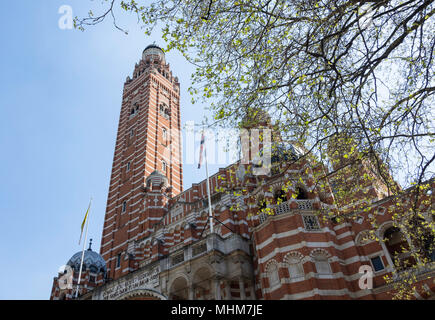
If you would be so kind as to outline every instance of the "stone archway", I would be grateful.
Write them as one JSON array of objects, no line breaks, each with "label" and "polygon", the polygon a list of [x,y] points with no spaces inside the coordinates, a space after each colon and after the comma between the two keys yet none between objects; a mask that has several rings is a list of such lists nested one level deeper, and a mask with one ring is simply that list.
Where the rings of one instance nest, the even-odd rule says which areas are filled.
[{"label": "stone archway", "polygon": [[170,287],[169,294],[169,299],[172,300],[188,300],[189,298],[189,288],[187,279],[184,277],[180,276],[173,281]]},{"label": "stone archway", "polygon": [[150,289],[137,289],[132,291],[131,291],[120,296],[117,300],[166,300],[168,299],[164,295],[157,291]]},{"label": "stone archway", "polygon": [[203,300],[208,300],[213,299],[212,280],[212,273],[210,269],[206,267],[200,267],[195,273],[193,277],[194,299]]},{"label": "stone archway", "polygon": [[403,233],[400,228],[392,226],[384,231],[383,236],[383,240],[388,253],[393,261],[395,267],[399,270],[403,270],[412,266],[416,264],[414,257],[411,256],[411,251],[410,246],[406,237]]}]

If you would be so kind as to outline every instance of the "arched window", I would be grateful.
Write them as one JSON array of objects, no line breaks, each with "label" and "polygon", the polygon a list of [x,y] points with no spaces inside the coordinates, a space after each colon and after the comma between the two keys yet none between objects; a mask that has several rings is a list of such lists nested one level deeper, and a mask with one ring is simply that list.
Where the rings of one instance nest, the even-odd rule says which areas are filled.
[{"label": "arched window", "polygon": [[170,115],[169,108],[166,104],[162,103],[159,108],[160,114],[166,118],[168,119]]},{"label": "arched window", "polygon": [[304,271],[302,261],[302,255],[298,253],[294,252],[296,253],[291,253],[287,255],[284,259],[288,268],[290,278],[296,278],[303,277],[304,275]]},{"label": "arched window", "polygon": [[126,212],[127,205],[127,201],[124,201],[122,205],[122,212]]},{"label": "arched window", "polygon": [[307,195],[304,189],[300,187],[297,187],[296,190],[296,199],[301,200],[308,199]]},{"label": "arched window", "polygon": [[116,268],[119,268],[121,265],[121,254],[120,252],[117,256],[116,264]]},{"label": "arched window", "polygon": [[162,169],[163,173],[166,173],[167,171],[167,165],[165,161],[162,161]]},{"label": "arched window", "polygon": [[399,228],[392,226],[385,231],[383,237],[384,243],[385,241],[385,246],[396,268],[399,270],[405,269],[413,265],[415,262],[414,258],[411,256],[409,244],[404,235]]},{"label": "arched window", "polygon": [[131,117],[135,116],[138,112],[139,111],[139,107],[138,103],[134,103],[134,104],[130,112],[130,117]]},{"label": "arched window", "polygon": [[289,272],[290,278],[297,278],[303,276],[304,274],[303,268],[300,262],[296,263],[289,264]]},{"label": "arched window", "polygon": [[312,257],[313,257],[316,269],[317,274],[331,274],[331,268],[330,264],[328,260],[328,253],[323,250],[319,250],[312,253]]},{"label": "arched window", "polygon": [[166,128],[162,128],[162,132],[163,142],[166,143],[167,141],[167,130]]}]

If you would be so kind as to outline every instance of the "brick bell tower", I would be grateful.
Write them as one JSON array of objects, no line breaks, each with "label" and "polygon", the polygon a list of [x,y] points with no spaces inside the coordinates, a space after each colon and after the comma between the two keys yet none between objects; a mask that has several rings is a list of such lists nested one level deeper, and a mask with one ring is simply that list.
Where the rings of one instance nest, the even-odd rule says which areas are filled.
[{"label": "brick bell tower", "polygon": [[182,192],[181,138],[180,125],[180,85],[177,77],[173,76],[167,63],[162,49],[155,45],[149,45],[143,52],[141,61],[136,64],[132,78],[128,77],[124,85],[123,97],[111,176],[100,252],[107,264],[107,270],[108,278],[115,279],[135,269],[129,261],[128,244],[133,240],[145,237],[150,233],[153,221],[157,222],[162,217],[156,217],[146,202],[147,186],[147,181],[156,175],[166,178],[166,187],[162,191],[166,200]]}]

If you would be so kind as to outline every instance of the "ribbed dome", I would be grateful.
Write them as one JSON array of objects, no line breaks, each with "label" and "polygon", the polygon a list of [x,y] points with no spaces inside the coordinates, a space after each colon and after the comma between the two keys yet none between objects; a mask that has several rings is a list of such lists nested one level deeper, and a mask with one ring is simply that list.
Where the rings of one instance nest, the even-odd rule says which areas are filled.
[{"label": "ribbed dome", "polygon": [[[95,252],[90,249],[87,249],[84,254],[83,271],[89,269],[93,272],[97,273],[102,272],[106,273],[107,269],[106,267],[106,263],[102,256],[96,252]],[[79,272],[81,263],[82,251],[80,251],[73,255],[71,259],[68,261],[67,265],[71,266],[75,271]]]},{"label": "ribbed dome", "polygon": [[156,170],[150,174],[151,175],[147,177],[146,182],[147,186],[161,186],[163,182],[163,186],[167,187],[168,180],[166,176],[164,174],[157,170]]},{"label": "ribbed dome", "polygon": [[148,45],[144,50],[145,51],[148,49],[154,48],[159,49],[163,52],[163,50],[158,46],[154,44],[150,44],[152,45]]},{"label": "ribbed dome", "polygon": [[165,62],[165,54],[163,50],[158,46],[154,44],[151,44],[146,47],[143,52],[142,58],[145,60],[149,57],[157,57],[162,61],[160,62]]},{"label": "ribbed dome", "polygon": [[277,143],[272,147],[271,158],[272,163],[291,160],[295,161],[296,160],[302,155],[292,144],[290,144]]},{"label": "ribbed dome", "polygon": [[[304,153],[301,151],[291,143],[287,144],[283,143],[272,143],[270,154],[272,164],[280,162],[290,161],[295,161],[300,158]],[[257,155],[254,155],[252,162],[255,166],[263,166],[263,161],[264,151],[261,147]]]}]

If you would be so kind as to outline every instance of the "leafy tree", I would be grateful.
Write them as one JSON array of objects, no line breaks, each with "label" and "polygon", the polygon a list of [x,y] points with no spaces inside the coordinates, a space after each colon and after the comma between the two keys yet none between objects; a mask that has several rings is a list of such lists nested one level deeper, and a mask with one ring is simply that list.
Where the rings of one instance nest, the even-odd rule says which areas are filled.
[{"label": "leafy tree", "polygon": [[[338,204],[366,197],[362,205],[353,207],[353,211],[362,210],[369,212],[373,196],[360,193],[368,183],[375,181],[386,193],[382,196],[400,197],[404,192],[391,176],[398,176],[404,185],[413,186],[411,192],[412,206],[403,208],[397,223],[407,234],[416,248],[412,253],[417,261],[427,264],[435,233],[433,221],[422,219],[422,200],[429,208],[429,216],[434,214],[433,195],[428,198],[424,196],[429,190],[428,180],[434,177],[435,148],[434,71],[435,37],[434,1],[392,1],[385,0],[365,1],[343,0],[336,1],[296,0],[182,0],[126,1],[106,0],[107,10],[97,17],[91,12],[88,17],[75,20],[76,27],[80,29],[100,23],[109,15],[118,29],[113,9],[116,4],[137,15],[149,35],[155,26],[161,26],[168,50],[177,49],[196,67],[193,77],[194,83],[190,90],[194,102],[199,98],[209,102],[214,115],[212,126],[250,126],[246,121],[247,117],[261,110],[270,116],[283,142],[296,141],[305,147],[305,158],[327,165],[327,170],[320,170],[316,178],[319,188],[335,180],[335,197]],[[351,189],[346,182],[349,175],[356,176]]]}]

